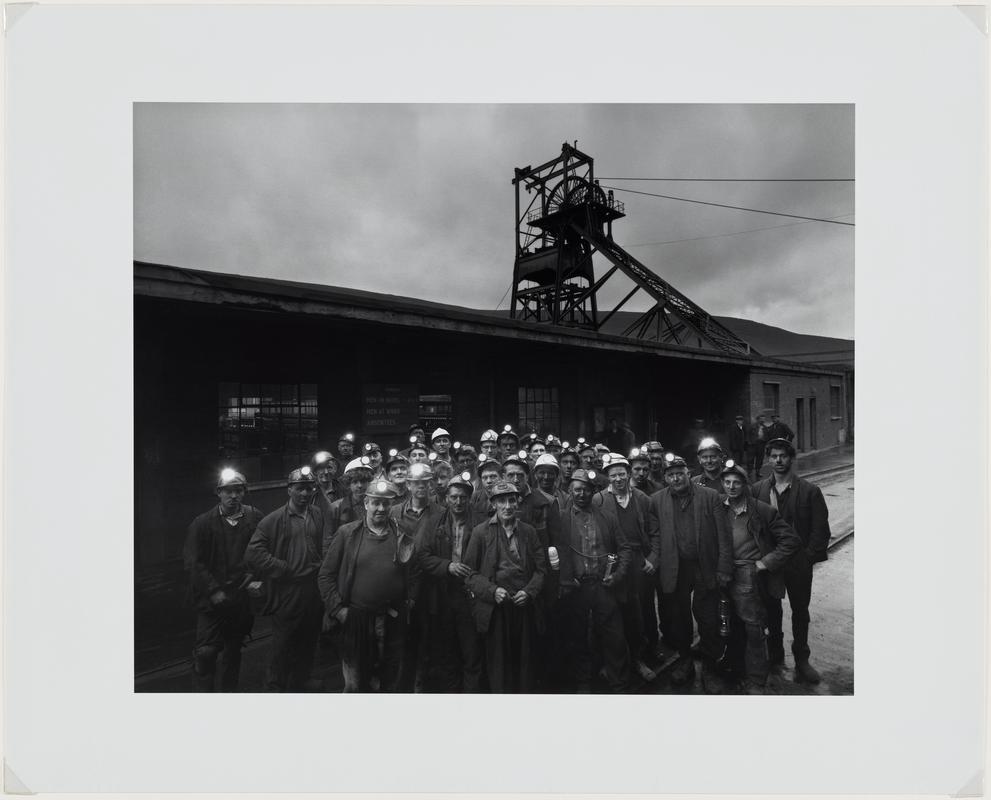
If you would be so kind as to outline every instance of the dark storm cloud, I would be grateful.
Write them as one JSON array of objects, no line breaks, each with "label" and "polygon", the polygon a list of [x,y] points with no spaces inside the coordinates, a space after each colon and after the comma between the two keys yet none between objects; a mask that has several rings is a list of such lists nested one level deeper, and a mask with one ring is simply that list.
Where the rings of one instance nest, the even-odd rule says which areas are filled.
[{"label": "dark storm cloud", "polygon": [[[605,177],[851,177],[853,173],[853,112],[851,106],[477,105],[224,105],[140,104],[135,111],[135,258],[196,268],[299,280],[414,296],[463,306],[491,308],[503,298],[511,280],[513,255],[513,167],[541,163],[557,155],[565,139],[596,158],[596,174]],[[802,332],[853,336],[853,228],[697,205],[619,192],[628,216],[615,224],[615,238],[647,265],[712,314],[746,317]],[[853,184],[620,182],[602,179],[606,185],[816,217],[853,215]],[[630,284],[616,277],[606,285],[605,300],[622,298]],[[645,309],[649,300],[639,295],[626,308]]]}]

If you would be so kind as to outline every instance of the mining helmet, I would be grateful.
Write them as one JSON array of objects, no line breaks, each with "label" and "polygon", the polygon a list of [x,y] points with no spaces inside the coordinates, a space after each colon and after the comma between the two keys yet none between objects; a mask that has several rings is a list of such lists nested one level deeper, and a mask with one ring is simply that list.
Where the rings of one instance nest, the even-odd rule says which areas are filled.
[{"label": "mining helmet", "polygon": [[229,467],[222,469],[218,477],[216,489],[218,490],[222,488],[239,485],[247,489],[247,482],[243,474]]},{"label": "mining helmet", "polygon": [[445,437],[451,440],[451,435],[446,429],[438,427],[433,432],[431,435],[431,439],[432,443],[436,439]]},{"label": "mining helmet", "polygon": [[327,466],[330,462],[334,462],[336,465],[336,460],[330,452],[326,451],[318,451],[312,456],[311,463],[311,467],[315,470]]},{"label": "mining helmet", "polygon": [[642,449],[648,453],[661,452],[664,450],[663,446],[660,442],[655,440],[656,441],[650,441],[645,444]]},{"label": "mining helmet", "polygon": [[508,481],[500,481],[494,485],[488,497],[492,500],[500,496],[509,495],[519,495],[519,491],[514,484]]},{"label": "mining helmet", "polygon": [[560,472],[560,467],[557,460],[552,453],[544,453],[537,458],[534,464],[534,470],[544,467],[551,468],[559,472]]},{"label": "mining helmet", "polygon": [[366,490],[365,496],[369,497],[395,500],[399,495],[398,488],[391,482],[385,479],[381,479],[372,482]]},{"label": "mining helmet", "polygon": [[568,441],[564,441],[561,443],[562,447],[561,451],[557,454],[557,458],[560,460],[566,455],[571,455],[576,458],[580,457],[577,451],[574,447],[572,447]]},{"label": "mining helmet", "polygon": [[546,444],[544,439],[540,435],[534,432],[525,437],[526,441],[525,446],[531,449],[533,445],[538,443],[542,444]]},{"label": "mining helmet", "polygon": [[408,434],[413,435],[415,431],[419,431],[423,432],[424,430],[423,426],[419,423],[411,423],[408,428]]},{"label": "mining helmet", "polygon": [[663,471],[667,471],[668,469],[684,467],[687,468],[687,462],[682,458],[672,453],[667,453],[664,457]]},{"label": "mining helmet", "polygon": [[704,437],[699,443],[697,450],[697,454],[700,454],[708,450],[714,450],[720,453],[724,452],[716,440],[712,437]]},{"label": "mining helmet", "polygon": [[520,465],[529,476],[530,471],[530,465],[525,451],[521,451],[518,453],[510,456],[504,459],[502,463],[503,468],[511,464],[515,464]]},{"label": "mining helmet", "polygon": [[768,441],[765,446],[765,453],[769,454],[771,449],[775,447],[783,449],[793,457],[797,454],[794,445],[786,439],[782,438],[775,438]]},{"label": "mining helmet", "polygon": [[561,440],[553,434],[548,434],[545,438],[545,443],[547,447],[554,446],[561,446]]},{"label": "mining helmet", "polygon": [[519,443],[519,437],[512,428],[511,425],[508,424],[504,426],[502,431],[498,434],[497,441],[500,441],[505,438],[510,438]]},{"label": "mining helmet", "polygon": [[422,481],[434,478],[434,472],[430,465],[425,463],[420,462],[411,465],[407,477],[407,481]]},{"label": "mining helmet", "polygon": [[480,476],[484,471],[493,469],[500,473],[502,472],[502,466],[499,460],[483,453],[479,455],[476,467],[476,473]]},{"label": "mining helmet", "polygon": [[630,468],[630,462],[620,454],[616,453],[609,453],[603,457],[603,470],[608,475],[609,470],[613,467],[622,466],[628,469]]},{"label": "mining helmet", "polygon": [[367,456],[361,456],[350,461],[345,468],[344,473],[346,475],[357,470],[367,470],[370,474],[372,471],[371,463]]},{"label": "mining helmet", "polygon": [[745,485],[749,483],[749,477],[746,470],[743,466],[736,463],[733,459],[728,459],[720,473],[720,477],[723,477],[729,474],[734,474],[742,478]]},{"label": "mining helmet", "polygon": [[628,459],[631,465],[636,462],[649,464],[649,458],[647,455],[645,450],[640,448],[633,448],[630,453],[629,459]]},{"label": "mining helmet", "polygon": [[393,448],[389,452],[389,457],[384,462],[383,466],[386,471],[394,464],[404,464],[408,466],[410,463],[409,459]]},{"label": "mining helmet", "polygon": [[480,443],[491,442],[498,442],[498,435],[495,431],[491,429],[487,429],[481,434],[480,439]]},{"label": "mining helmet", "polygon": [[381,449],[379,445],[373,442],[369,442],[364,445],[364,452],[369,453],[377,452],[381,454]]},{"label": "mining helmet", "polygon": [[470,472],[464,471],[453,476],[449,482],[445,491],[449,491],[453,487],[459,487],[465,489],[470,497],[474,490],[474,486],[471,481],[471,476]]},{"label": "mining helmet", "polygon": [[354,441],[354,434],[349,432],[345,432],[347,433],[342,433],[337,442],[347,441],[353,443]]},{"label": "mining helmet", "polygon": [[583,439],[579,439],[579,445],[576,452],[581,453],[588,451],[597,452],[596,447],[593,445],[584,441]]},{"label": "mining helmet", "polygon": [[572,473],[570,480],[573,481],[579,481],[594,486],[597,473],[593,470],[587,470],[579,468]]},{"label": "mining helmet", "polygon": [[289,485],[300,484],[315,483],[316,480],[310,467],[308,466],[303,466],[303,467],[295,469],[289,474],[287,482]]},{"label": "mining helmet", "polygon": [[462,455],[468,455],[477,456],[477,451],[473,446],[469,444],[461,444],[460,447],[456,448],[459,456]]},{"label": "mining helmet", "polygon": [[597,454],[607,454],[610,452],[608,447],[604,444],[600,443],[595,443],[594,448]]}]

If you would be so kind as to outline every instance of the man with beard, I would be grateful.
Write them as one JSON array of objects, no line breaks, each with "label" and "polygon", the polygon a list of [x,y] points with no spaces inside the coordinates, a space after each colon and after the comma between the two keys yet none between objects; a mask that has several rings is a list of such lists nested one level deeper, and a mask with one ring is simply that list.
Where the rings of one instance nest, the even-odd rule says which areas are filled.
[{"label": "man with beard", "polygon": [[424,691],[457,692],[478,692],[482,668],[482,646],[472,613],[470,598],[465,582],[472,570],[464,562],[468,540],[474,527],[482,520],[471,512],[470,501],[473,491],[470,473],[465,472],[452,478],[446,487],[446,508],[435,524],[421,528],[416,543],[423,584],[420,605],[425,626],[421,640],[421,667]]},{"label": "man with beard", "polygon": [[629,460],[631,471],[631,485],[645,494],[649,496],[659,489],[652,479],[650,471],[651,469],[650,459],[642,448],[634,448],[631,452]]},{"label": "man with beard", "polygon": [[322,552],[326,553],[330,542],[340,527],[360,519],[364,514],[364,495],[368,485],[372,479],[372,471],[370,463],[366,456],[352,460],[347,465],[344,472],[344,480],[349,493],[343,498],[331,504],[329,511],[329,520],[326,524],[323,543]]},{"label": "man with beard", "polygon": [[267,679],[268,690],[277,692],[300,691],[307,689],[321,627],[322,613],[317,578],[321,556],[322,512],[311,502],[318,486],[310,468],[306,466],[292,471],[288,478],[288,503],[260,520],[246,550],[246,559],[256,577],[265,580],[267,595],[262,613],[272,617],[271,657]]},{"label": "man with beard", "polygon": [[[756,498],[771,505],[796,532],[801,541],[801,547],[790,560],[782,572],[792,614],[793,651],[796,678],[815,685],[820,679],[819,673],[809,664],[810,650],[809,644],[810,606],[814,563],[826,560],[830,535],[828,511],[821,488],[797,475],[794,468],[795,448],[788,439],[772,439],[767,443],[766,454],[772,470],[771,475],[754,486],[753,493]],[[772,664],[781,664],[784,660],[782,623],[783,615],[781,600],[772,598],[768,603],[769,625],[769,656]]]},{"label": "man with beard", "polygon": [[560,558],[559,578],[566,647],[579,693],[590,692],[593,672],[593,657],[588,636],[591,619],[592,638],[597,644],[610,690],[621,693],[629,685],[629,656],[620,609],[615,593],[629,575],[631,547],[623,538],[616,519],[592,501],[595,491],[595,475],[580,468],[573,473],[569,487],[572,498],[569,508],[562,514],[560,536],[556,543]]},{"label": "man with beard", "polygon": [[473,612],[478,632],[484,637],[486,666],[490,690],[494,693],[532,691],[537,667],[534,657],[537,633],[542,626],[538,602],[546,570],[546,560],[534,528],[517,519],[518,493],[515,485],[503,480],[493,488],[491,498],[496,509],[495,515],[475,528],[470,536],[465,561],[472,571],[467,584],[473,595]]},{"label": "man with beard", "polygon": [[713,490],[722,494],[723,488],[721,473],[725,458],[724,452],[714,438],[709,437],[702,440],[699,444],[697,452],[698,461],[702,472],[692,478],[693,483]]},{"label": "man with beard", "polygon": [[342,434],[339,438],[337,446],[339,458],[345,463],[349,462],[354,456],[354,452],[355,442],[353,433],[347,432]]},{"label": "man with beard", "polygon": [[384,691],[398,691],[410,612],[414,601],[418,577],[414,543],[399,527],[390,515],[390,506],[396,495],[395,487],[386,480],[372,482],[364,496],[364,517],[343,527],[330,546],[321,565],[319,578],[321,594],[328,618],[336,622],[346,692]]},{"label": "man with beard", "polygon": [[[729,589],[737,624],[742,626],[744,649],[742,658],[745,676],[742,689],[748,694],[763,694],[769,673],[769,665],[766,635],[768,622],[767,603],[775,597],[779,604],[786,591],[781,575],[789,559],[801,546],[801,539],[770,505],[750,497],[747,470],[730,460],[722,470],[725,498],[723,505],[732,533],[734,553],[734,577]],[[739,654],[734,653],[731,661],[740,662]]]},{"label": "man with beard", "polygon": [[519,450],[519,437],[508,423],[498,435],[498,443],[500,460],[516,455]]},{"label": "man with beard", "polygon": [[[594,495],[593,503],[614,516],[618,522],[621,535],[630,548],[630,560],[628,577],[618,597],[628,647],[632,666],[644,681],[649,682],[657,676],[644,661],[652,653],[657,641],[657,619],[654,607],[654,588],[656,584],[656,569],[646,558],[650,551],[649,510],[650,501],[646,494],[630,486],[630,464],[621,454],[611,453],[605,457],[604,463],[609,484],[607,489]],[[653,629],[653,638],[647,635]]]},{"label": "man with beard", "polygon": [[194,690],[211,693],[215,688],[218,657],[223,653],[223,667],[220,683],[221,691],[232,692],[237,690],[244,638],[251,632],[254,622],[248,591],[258,587],[245,560],[246,547],[263,514],[257,509],[243,503],[248,487],[244,475],[227,467],[221,471],[215,491],[220,503],[194,519],[189,527],[184,549],[185,564],[190,576],[190,594],[197,611],[196,633],[193,654]]},{"label": "man with beard", "polygon": [[719,637],[718,607],[719,589],[728,585],[733,575],[732,536],[724,515],[719,511],[719,496],[715,491],[691,483],[685,460],[670,453],[665,458],[666,488],[650,497],[651,552],[647,559],[658,571],[665,607],[670,616],[670,642],[679,651],[679,659],[671,673],[672,684],[684,685],[694,678],[695,668],[692,658],[693,616],[698,625],[703,662],[703,679],[707,691],[719,691],[720,681],[714,667],[723,654],[723,647]]},{"label": "man with beard", "polygon": [[472,511],[477,515],[484,518],[490,517],[496,512],[491,502],[491,493],[495,486],[502,478],[502,464],[495,458],[481,454],[477,467],[478,483],[477,490],[473,493],[471,501]]}]

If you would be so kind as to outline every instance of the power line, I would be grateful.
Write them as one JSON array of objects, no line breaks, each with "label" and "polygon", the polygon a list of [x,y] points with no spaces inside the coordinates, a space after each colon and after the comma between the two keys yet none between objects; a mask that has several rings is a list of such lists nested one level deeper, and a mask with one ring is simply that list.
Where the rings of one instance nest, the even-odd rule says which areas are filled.
[{"label": "power line", "polygon": [[855,223],[843,222],[834,219],[820,218],[764,210],[718,203],[707,201],[639,191],[610,186],[603,186],[602,188],[665,199],[704,205],[771,215],[846,226],[855,227]]},{"label": "power line", "polygon": [[628,181],[659,181],[682,182],[855,182],[855,178],[701,178],[697,177],[691,178],[677,177],[604,177],[600,176],[599,180]]},{"label": "power line", "polygon": [[[665,245],[667,244],[697,241],[734,236],[757,232],[772,230],[780,228],[805,225],[810,224],[810,221],[797,222],[740,231],[696,237],[674,240],[669,240],[625,245],[628,248]],[[845,216],[851,216],[850,213],[829,219],[839,219]]]},{"label": "power line", "polygon": [[506,298],[512,288],[512,284],[510,284],[506,291],[500,300],[496,305],[495,310],[499,310],[499,307]]}]

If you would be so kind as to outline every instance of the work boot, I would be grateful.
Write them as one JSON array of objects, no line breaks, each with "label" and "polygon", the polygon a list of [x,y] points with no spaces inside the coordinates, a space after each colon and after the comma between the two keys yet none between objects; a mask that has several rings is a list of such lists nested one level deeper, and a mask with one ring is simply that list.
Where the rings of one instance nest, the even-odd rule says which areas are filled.
[{"label": "work boot", "polygon": [[704,691],[708,694],[712,694],[717,695],[726,693],[727,688],[727,681],[719,674],[717,670],[707,665],[703,665],[702,676],[702,683]]},{"label": "work boot", "polygon": [[767,643],[769,664],[772,666],[779,666],[784,664],[785,654],[782,639],[769,639]]},{"label": "work boot", "polygon": [[814,685],[820,683],[821,677],[817,670],[810,665],[808,659],[804,659],[796,662],[795,671],[796,680]]},{"label": "work boot", "polygon": [[656,679],[657,675],[644,661],[640,660],[636,662],[636,672],[643,681],[649,683]]},{"label": "work boot", "polygon": [[684,685],[694,680],[695,674],[695,667],[693,659],[689,656],[681,656],[672,669],[671,674],[671,683],[674,685]]}]

